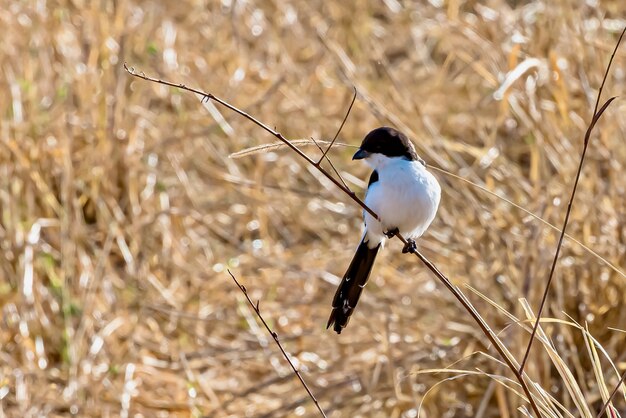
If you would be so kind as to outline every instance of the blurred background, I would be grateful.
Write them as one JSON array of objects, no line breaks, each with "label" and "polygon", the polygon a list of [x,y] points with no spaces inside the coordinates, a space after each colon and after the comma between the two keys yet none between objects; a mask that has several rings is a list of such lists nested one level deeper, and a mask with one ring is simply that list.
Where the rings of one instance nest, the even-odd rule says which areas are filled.
[{"label": "blurred background", "polygon": [[[383,252],[349,327],[339,336],[325,328],[334,292],[359,240],[361,220],[360,208],[284,147],[231,159],[230,154],[276,140],[248,121],[211,102],[202,104],[193,94],[130,77],[123,68],[124,61],[140,72],[206,90],[241,108],[292,139],[332,139],[357,88],[359,96],[338,141],[356,147],[369,130],[385,124],[408,134],[444,188],[439,215],[418,247],[467,294],[513,354],[521,360],[529,335],[511,318],[527,319],[519,299],[525,298],[536,312],[556,246],[558,231],[483,189],[505,197],[550,223],[561,226],[601,77],[625,20],[624,1],[402,0],[334,2],[294,0],[152,1],[5,1],[0,1],[0,84],[3,94],[0,104],[0,416],[316,417],[317,411],[226,271],[230,269],[244,284],[330,417],[498,417],[524,416],[517,408],[526,405],[512,382],[485,374],[513,379],[475,324],[441,284],[415,258],[400,255],[401,243],[392,240]],[[626,252],[625,103],[621,97],[606,112],[593,135],[567,233],[556,273],[543,327],[594,415],[602,403],[602,381],[611,390],[626,367],[625,262]],[[526,369],[530,377],[574,416],[582,416],[548,352],[537,342]],[[361,196],[370,170],[350,158],[355,149],[337,145],[329,155],[350,186]],[[618,52],[604,95],[625,97],[625,46]],[[596,356],[575,321],[596,338]],[[617,410],[626,411],[622,390],[614,402]],[[315,146],[305,146],[307,154],[320,156]],[[431,372],[451,365],[453,372]]]}]

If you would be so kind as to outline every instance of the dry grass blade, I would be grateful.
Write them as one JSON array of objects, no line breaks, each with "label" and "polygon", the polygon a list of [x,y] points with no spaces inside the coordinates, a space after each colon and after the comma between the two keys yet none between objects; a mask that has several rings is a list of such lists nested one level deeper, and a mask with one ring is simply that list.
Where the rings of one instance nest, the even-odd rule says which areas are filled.
[{"label": "dry grass blade", "polygon": [[[604,404],[596,418],[600,418],[618,389],[624,382],[626,374],[622,376],[615,389],[609,396],[606,390],[606,385],[600,368],[599,350],[617,373],[617,369],[606,351],[586,328],[572,320],[568,321],[550,318],[542,318],[540,323],[554,323],[578,329],[582,333],[590,360],[592,363],[597,384],[601,389],[602,398],[605,400]],[[580,416],[588,417],[592,416],[579,384],[566,362],[558,352],[541,327],[539,326],[538,337],[566,385],[568,391],[575,403]],[[532,328],[525,324],[530,323],[535,323],[536,319],[528,303],[524,298],[520,302],[528,319],[523,321],[482,293],[470,286],[466,286],[475,294],[495,308],[509,319],[527,332],[532,332]],[[547,393],[545,394],[551,402],[557,402],[551,395]],[[561,408],[569,417],[569,412]]]},{"label": "dry grass blade", "polygon": [[[541,327],[539,327],[538,338],[543,345],[556,369],[561,376],[569,394],[576,404],[576,408],[581,416],[587,418],[591,418],[591,413],[586,403],[582,392],[574,376],[567,366],[566,362],[561,357]],[[468,286],[468,288],[481,298],[497,309],[514,323],[519,325],[527,331],[531,333],[531,328],[525,326],[523,322],[501,306],[480,292],[473,288]],[[522,306],[526,315],[530,321],[536,320],[526,300],[520,300]],[[556,404],[560,405],[552,395],[544,391],[537,388],[543,396],[544,403]],[[569,416],[570,415],[561,405],[561,409]]]},{"label": "dry grass blade", "polygon": [[592,339],[587,326],[586,325],[583,333],[584,341],[588,356],[589,356],[591,365],[603,403],[603,404],[607,402],[610,396],[603,374],[600,358],[593,339]]},{"label": "dry grass blade", "polygon": [[269,333],[279,348],[284,358],[289,364],[295,375],[296,375],[309,396],[314,403],[322,417],[327,417],[326,414],[313,394],[298,370],[293,363],[285,350],[279,340],[278,334],[271,329],[261,314],[259,307],[259,302],[255,303],[251,300],[245,287],[238,282],[236,278],[229,269],[228,273],[246,298],[249,304],[263,324],[268,333]]},{"label": "dry grass blade", "polygon": [[[271,152],[286,147],[286,144],[282,142],[276,142],[268,144],[263,144],[256,146],[247,148],[230,154],[229,158],[237,159],[261,153]],[[331,141],[307,139],[297,139],[289,141],[298,147],[315,145],[316,141],[319,144],[328,145],[332,143]],[[357,148],[356,146],[344,143],[334,143],[334,146]]]},{"label": "dry grass blade", "polygon": [[615,46],[606,69],[602,82],[598,91],[596,102],[592,119],[585,134],[583,150],[580,159],[572,191],[569,199],[565,217],[550,270],[548,278],[539,308],[537,314],[537,319],[532,332],[522,361],[520,367],[520,372],[523,371],[531,350],[533,342],[543,311],[549,292],[554,273],[570,217],[573,204],[581,174],[592,131],[597,122],[605,111],[615,98],[613,97],[606,101],[602,107],[598,110],[599,105],[602,92],[608,76],[612,63],[623,37],[626,32],[626,26],[622,31]]},{"label": "dry grass blade", "polygon": [[[431,369],[421,370],[411,373],[416,375],[439,374],[452,373],[456,375],[442,379],[430,387],[420,402],[418,410],[418,417],[421,415],[422,405],[429,393],[436,389],[436,387],[447,382],[470,376],[482,376],[490,379],[516,395],[520,399],[527,403],[528,400],[524,394],[519,389],[519,383],[502,375],[493,374],[478,370],[453,369],[447,368],[445,369]],[[560,416],[545,405],[541,405],[542,412],[549,418],[557,418]],[[570,413],[567,418],[574,418]],[[528,417],[533,415],[525,413]],[[562,409],[564,409],[562,405],[560,405]]]},{"label": "dry grass blade", "polygon": [[[546,334],[540,326],[535,328],[538,336],[556,369],[562,378],[567,390],[575,404],[578,411],[583,418],[593,418],[591,412],[580,387],[575,377]],[[522,300],[522,306],[527,318],[536,323],[540,323],[534,315],[526,300]]]},{"label": "dry grass blade", "polygon": [[[597,415],[596,418],[601,418],[601,417],[607,409],[611,403],[613,399],[617,393],[620,387],[626,383],[626,372],[624,372],[620,379],[603,405]],[[615,416],[614,415],[613,411],[611,411],[611,417]]]},{"label": "dry grass blade", "polygon": [[[412,372],[415,374],[429,374],[452,373],[456,374],[453,378],[460,378],[468,376],[482,376],[490,379],[504,388],[511,393],[515,394],[518,398],[526,402],[528,401],[525,395],[520,390],[519,384],[515,381],[511,379],[501,375],[485,372],[481,370],[470,370],[446,368],[444,369],[429,369]],[[562,417],[561,412],[568,418],[575,418],[567,409],[567,408],[553,398],[549,394],[543,393],[544,396],[540,405],[541,410],[544,415],[549,418],[558,418]],[[492,357],[485,354],[485,356],[498,363],[500,362]],[[524,414],[531,417],[532,415],[524,410]],[[444,379],[436,384],[444,383]],[[539,387],[536,389],[541,393],[541,388]],[[522,406],[520,409],[526,410]]]}]

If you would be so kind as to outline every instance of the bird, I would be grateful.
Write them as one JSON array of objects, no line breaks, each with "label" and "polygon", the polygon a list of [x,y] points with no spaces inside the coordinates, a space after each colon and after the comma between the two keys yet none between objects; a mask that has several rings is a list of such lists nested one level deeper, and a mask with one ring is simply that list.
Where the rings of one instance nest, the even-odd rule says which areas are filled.
[{"label": "bird", "polygon": [[419,158],[413,144],[406,135],[393,128],[384,126],[373,130],[366,135],[352,159],[365,161],[373,170],[370,176],[364,202],[380,218],[377,219],[367,211],[363,211],[365,230],[354,255],[336,291],[332,304],[332,310],[326,328],[334,325],[333,330],[339,335],[347,325],[368,280],[377,255],[387,239],[399,233],[408,240],[403,249],[403,253],[416,252],[415,240],[423,234],[435,218],[441,198],[441,188],[435,176],[427,170],[425,162]]}]

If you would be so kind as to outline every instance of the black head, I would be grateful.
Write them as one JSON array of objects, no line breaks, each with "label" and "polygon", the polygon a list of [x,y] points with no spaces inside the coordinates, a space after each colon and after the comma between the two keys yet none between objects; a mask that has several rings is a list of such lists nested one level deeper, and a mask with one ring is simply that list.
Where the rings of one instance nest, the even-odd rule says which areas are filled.
[{"label": "black head", "polygon": [[404,157],[408,160],[418,160],[418,156],[412,143],[404,134],[393,128],[387,127],[380,127],[367,134],[362,143],[358,151],[354,154],[353,159],[360,159],[367,158],[370,154],[378,153],[390,157]]}]

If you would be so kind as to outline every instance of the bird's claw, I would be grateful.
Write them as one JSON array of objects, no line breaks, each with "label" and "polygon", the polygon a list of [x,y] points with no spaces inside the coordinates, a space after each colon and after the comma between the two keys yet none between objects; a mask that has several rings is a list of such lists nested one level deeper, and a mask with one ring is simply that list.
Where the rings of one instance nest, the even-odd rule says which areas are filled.
[{"label": "bird's claw", "polygon": [[417,249],[415,241],[412,239],[408,239],[402,250],[402,254],[411,253],[413,254],[417,252]]},{"label": "bird's claw", "polygon": [[397,228],[393,228],[395,229],[391,229],[384,232],[383,233],[386,237],[390,239],[397,235],[399,233],[399,229]]}]

